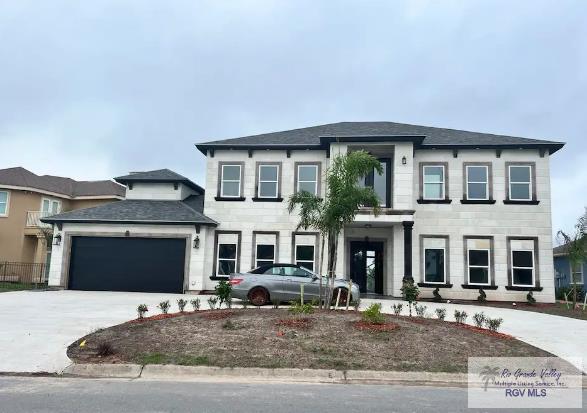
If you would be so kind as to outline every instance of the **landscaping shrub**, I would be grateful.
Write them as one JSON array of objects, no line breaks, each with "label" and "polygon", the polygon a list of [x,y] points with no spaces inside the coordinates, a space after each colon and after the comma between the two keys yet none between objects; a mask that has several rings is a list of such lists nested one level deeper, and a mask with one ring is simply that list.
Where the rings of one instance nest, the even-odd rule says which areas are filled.
[{"label": "landscaping shrub", "polygon": [[526,297],[528,305],[534,305],[536,302],[536,300],[533,296],[533,292],[531,291],[529,291]]},{"label": "landscaping shrub", "polygon": [[216,297],[210,297],[207,301],[211,310],[214,310],[216,305],[218,301],[218,298]]},{"label": "landscaping shrub", "polygon": [[439,320],[444,320],[446,315],[446,309],[444,308],[437,308],[435,311],[436,315]]},{"label": "landscaping shrub", "polygon": [[486,295],[485,291],[481,288],[477,291],[479,291],[479,296],[477,297],[477,301],[480,302],[487,302]]},{"label": "landscaping shrub", "polygon": [[167,300],[159,303],[158,307],[162,312],[164,314],[168,314],[168,312],[171,306],[169,300]]},{"label": "landscaping shrub", "polygon": [[413,281],[404,281],[401,290],[404,300],[408,301],[409,309],[409,316],[412,316],[412,304],[415,303],[419,295],[419,288],[415,285]]},{"label": "landscaping shrub", "polygon": [[148,312],[148,308],[146,304],[140,304],[137,308],[138,317],[139,319],[143,319],[146,312]]},{"label": "landscaping shrub", "polygon": [[481,328],[482,328],[486,320],[486,318],[483,312],[479,313],[475,313],[473,316],[473,320],[476,327]]},{"label": "landscaping shrub", "polygon": [[380,303],[373,303],[362,313],[362,317],[365,322],[372,324],[382,324],[385,322],[385,318],[381,311],[382,307]]},{"label": "landscaping shrub", "polygon": [[460,324],[464,324],[468,316],[466,312],[464,311],[455,310],[454,315],[456,322]]},{"label": "landscaping shrub", "polygon": [[497,332],[501,326],[502,322],[503,324],[503,319],[501,318],[494,319],[488,318],[486,318],[485,322],[487,327],[490,331]]},{"label": "landscaping shrub", "polygon": [[417,316],[422,318],[424,317],[427,306],[421,305],[417,305],[417,304],[414,306]]},{"label": "landscaping shrub", "polygon": [[290,306],[288,310],[291,314],[297,315],[306,314],[312,314],[314,311],[314,307],[309,303],[301,304],[299,301],[295,300],[290,302]]},{"label": "landscaping shrub", "polygon": [[178,307],[180,312],[184,312],[186,306],[188,302],[187,301],[187,300],[182,299],[178,299],[177,301]]},{"label": "landscaping shrub", "polygon": [[115,354],[115,352],[114,348],[111,343],[105,342],[101,342],[98,346],[96,354],[100,357],[104,357],[109,356]]},{"label": "landscaping shrub", "polygon": [[201,299],[198,298],[190,300],[190,304],[192,305],[194,311],[198,311],[200,308],[200,300]]},{"label": "landscaping shrub", "polygon": [[398,316],[400,315],[403,308],[403,304],[399,303],[395,304],[392,305],[394,315]]},{"label": "landscaping shrub", "polygon": [[222,307],[222,304],[228,301],[231,297],[232,290],[232,286],[226,281],[222,280],[216,285],[215,289],[215,293],[218,298],[219,302],[219,308]]},{"label": "landscaping shrub", "polygon": [[437,287],[433,292],[433,301],[436,302],[440,302],[442,301],[442,297],[439,292],[439,288]]}]

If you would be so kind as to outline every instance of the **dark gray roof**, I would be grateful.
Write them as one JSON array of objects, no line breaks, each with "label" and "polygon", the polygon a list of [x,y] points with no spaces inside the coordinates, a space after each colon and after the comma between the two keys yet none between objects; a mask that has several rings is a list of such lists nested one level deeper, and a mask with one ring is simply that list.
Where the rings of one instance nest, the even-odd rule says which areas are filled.
[{"label": "dark gray roof", "polygon": [[[568,255],[568,244],[564,244],[553,248],[553,255],[557,256]],[[587,248],[586,246],[586,250],[587,252]]]},{"label": "dark gray roof", "polygon": [[69,197],[92,196],[110,196],[125,197],[125,191],[124,187],[110,180],[94,181],[77,181],[69,178],[47,175],[39,176],[21,167],[0,169],[0,185],[7,185],[31,188],[61,194]]},{"label": "dark gray roof", "polygon": [[118,182],[123,184],[139,182],[150,183],[182,183],[195,190],[201,193],[204,193],[204,189],[187,178],[175,172],[168,169],[161,169],[157,170],[130,173],[130,174],[114,178]]},{"label": "dark gray roof", "polygon": [[43,222],[50,223],[76,222],[87,223],[133,223],[190,224],[217,225],[217,222],[207,217],[183,201],[127,200],[123,200],[90,208],[80,209],[59,214],[48,217],[42,219]]},{"label": "dark gray roof", "polygon": [[389,122],[341,122],[336,123],[283,131],[207,142],[196,144],[197,148],[204,153],[207,149],[224,147],[263,148],[288,147],[315,148],[326,147],[327,143],[339,138],[358,138],[365,139],[378,137],[393,140],[411,140],[422,148],[433,148],[444,147],[451,148],[474,147],[541,147],[547,149],[552,153],[561,148],[565,144],[560,142],[458,130]]}]

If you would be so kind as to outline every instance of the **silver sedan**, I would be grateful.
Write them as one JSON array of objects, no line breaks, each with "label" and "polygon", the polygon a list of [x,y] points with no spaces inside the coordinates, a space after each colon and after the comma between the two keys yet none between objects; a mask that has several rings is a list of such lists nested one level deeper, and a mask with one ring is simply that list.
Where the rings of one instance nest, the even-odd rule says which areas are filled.
[{"label": "silver sedan", "polygon": [[[264,305],[272,301],[284,301],[299,300],[301,296],[301,288],[303,284],[304,294],[304,301],[319,300],[319,276],[303,267],[293,264],[272,264],[257,268],[246,273],[231,273],[229,282],[232,286],[232,297],[249,301],[254,305],[259,306]],[[339,305],[346,305],[349,286],[349,282],[342,279],[334,279],[334,300],[336,300],[340,289]],[[350,301],[354,302],[360,299],[359,285],[352,283]],[[323,276],[323,287],[327,283],[327,278]]]}]

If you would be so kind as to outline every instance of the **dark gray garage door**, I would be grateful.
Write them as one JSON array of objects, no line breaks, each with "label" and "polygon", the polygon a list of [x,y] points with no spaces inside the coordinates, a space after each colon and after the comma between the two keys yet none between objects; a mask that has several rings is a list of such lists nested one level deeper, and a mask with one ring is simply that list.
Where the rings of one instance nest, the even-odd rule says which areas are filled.
[{"label": "dark gray garage door", "polygon": [[161,292],[168,293],[183,293],[183,287],[186,239],[172,238],[86,237],[73,237],[70,261],[69,280],[68,288],[73,290],[108,291]]}]

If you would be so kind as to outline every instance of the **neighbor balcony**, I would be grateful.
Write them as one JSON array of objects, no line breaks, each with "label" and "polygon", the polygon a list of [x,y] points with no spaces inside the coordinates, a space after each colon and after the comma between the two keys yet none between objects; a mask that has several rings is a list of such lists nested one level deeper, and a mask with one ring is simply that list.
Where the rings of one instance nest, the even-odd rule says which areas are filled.
[{"label": "neighbor balcony", "polygon": [[28,211],[26,218],[26,228],[31,228],[35,229],[42,228],[52,228],[51,224],[48,224],[41,222],[41,218],[48,217],[46,216],[54,215],[54,213],[47,211]]}]

